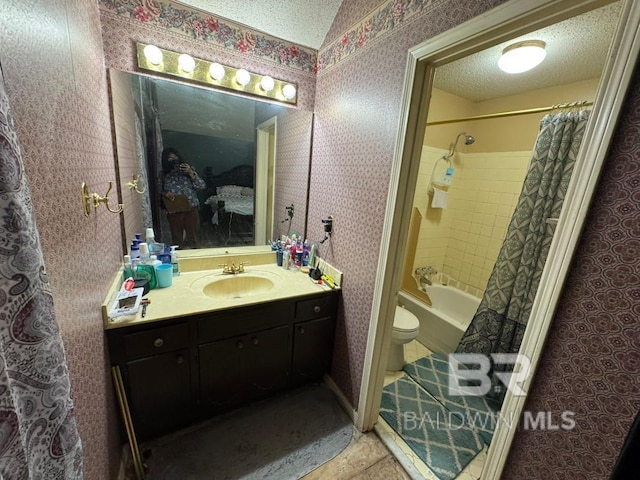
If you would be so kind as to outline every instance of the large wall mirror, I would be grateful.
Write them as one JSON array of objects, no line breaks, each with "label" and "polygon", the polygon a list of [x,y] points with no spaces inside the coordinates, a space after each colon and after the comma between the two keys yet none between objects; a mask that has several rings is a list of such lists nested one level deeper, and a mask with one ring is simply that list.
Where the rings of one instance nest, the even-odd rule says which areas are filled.
[{"label": "large wall mirror", "polygon": [[[120,192],[125,207],[123,247],[124,251],[136,233],[144,234],[147,227],[153,226],[157,241],[190,249],[241,247],[263,245],[284,234],[305,235],[312,122],[312,112],[292,107],[155,77],[110,69],[109,74]],[[179,197],[174,201],[172,189],[175,182],[193,186],[189,201]],[[167,152],[170,147],[178,154],[179,162],[173,166],[165,161],[176,156]]]}]

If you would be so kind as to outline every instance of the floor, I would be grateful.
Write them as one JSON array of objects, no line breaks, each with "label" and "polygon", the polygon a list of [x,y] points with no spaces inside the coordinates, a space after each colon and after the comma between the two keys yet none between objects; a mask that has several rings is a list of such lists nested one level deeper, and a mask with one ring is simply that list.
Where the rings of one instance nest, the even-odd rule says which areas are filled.
[{"label": "floor", "polygon": [[[430,471],[426,464],[419,458],[393,429],[380,417],[376,430],[386,443],[393,450],[401,464],[405,466],[406,470],[412,472],[415,477],[419,475],[427,480],[439,480],[437,476]],[[477,480],[480,476],[486,459],[487,451],[486,449],[473,459],[469,465],[456,477],[456,480]],[[428,355],[432,352],[416,340],[405,345],[405,359],[409,363]],[[393,382],[402,376],[403,372],[394,372],[388,371],[385,376],[384,383],[385,386]]]},{"label": "floor", "polygon": [[[353,436],[350,443],[340,454],[310,473],[304,476],[301,480],[323,480],[327,479],[338,480],[407,480],[412,479],[439,480],[385,421],[381,417],[375,431],[363,433],[354,428]],[[460,474],[455,480],[475,480],[479,479],[486,457],[486,450],[478,455]],[[405,357],[408,362],[412,362],[431,353],[428,349],[415,340],[405,346]],[[386,372],[384,385],[391,383],[401,376],[403,372]]]},{"label": "floor", "polygon": [[345,450],[328,462],[305,476],[300,480],[324,480],[328,479],[337,480],[406,480],[411,478],[392,454],[374,432],[361,433],[354,428],[352,440]]}]

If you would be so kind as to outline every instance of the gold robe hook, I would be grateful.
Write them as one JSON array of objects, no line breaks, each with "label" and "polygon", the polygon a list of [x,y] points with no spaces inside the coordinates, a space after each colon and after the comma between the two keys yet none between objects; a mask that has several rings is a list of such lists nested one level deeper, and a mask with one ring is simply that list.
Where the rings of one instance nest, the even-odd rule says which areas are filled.
[{"label": "gold robe hook", "polygon": [[141,175],[138,174],[134,175],[132,181],[129,181],[127,184],[130,190],[134,190],[135,192],[139,194],[143,194],[147,191],[146,187],[143,187],[140,191],[139,186],[140,176]]},{"label": "gold robe hook", "polygon": [[123,204],[118,204],[118,210],[113,210],[109,204],[109,194],[113,187],[113,182],[109,181],[108,189],[106,193],[103,197],[96,193],[89,194],[87,185],[83,182],[81,185],[81,189],[83,200],[83,208],[85,216],[89,216],[91,211],[90,207],[92,203],[95,211],[100,204],[104,204],[106,209],[110,212],[118,214],[123,211]]}]

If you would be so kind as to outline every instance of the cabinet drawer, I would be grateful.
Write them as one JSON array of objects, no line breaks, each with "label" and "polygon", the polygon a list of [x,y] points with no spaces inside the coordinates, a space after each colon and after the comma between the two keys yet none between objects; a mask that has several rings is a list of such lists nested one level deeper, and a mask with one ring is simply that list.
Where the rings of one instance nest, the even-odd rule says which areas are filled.
[{"label": "cabinet drawer", "polygon": [[198,343],[202,343],[226,338],[255,331],[288,324],[292,314],[290,302],[276,302],[230,310],[223,313],[213,314],[199,320],[197,324],[198,338]]},{"label": "cabinet drawer", "polygon": [[296,320],[306,320],[330,316],[334,316],[337,305],[337,295],[319,295],[311,299],[299,301],[296,303],[295,316]]},{"label": "cabinet drawer", "polygon": [[138,358],[146,357],[187,347],[189,339],[189,330],[187,322],[182,324],[152,329],[147,331],[125,335],[124,339],[125,355],[128,360]]}]

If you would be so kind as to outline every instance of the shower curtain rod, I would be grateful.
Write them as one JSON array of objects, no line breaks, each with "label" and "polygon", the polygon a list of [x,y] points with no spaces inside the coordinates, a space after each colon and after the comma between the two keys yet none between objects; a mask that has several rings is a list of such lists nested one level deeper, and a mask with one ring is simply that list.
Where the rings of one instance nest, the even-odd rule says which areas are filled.
[{"label": "shower curtain rod", "polygon": [[493,113],[469,117],[445,120],[440,121],[428,122],[425,126],[434,126],[460,122],[465,121],[471,121],[489,119],[506,117],[529,114],[546,112],[563,109],[584,107],[593,105],[593,102],[582,101],[580,102],[575,102],[564,104],[520,110]]}]

